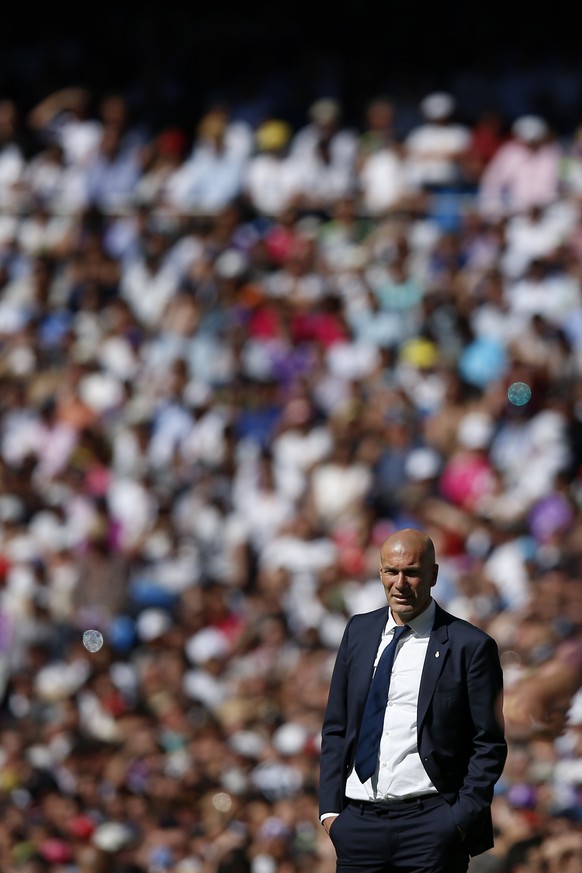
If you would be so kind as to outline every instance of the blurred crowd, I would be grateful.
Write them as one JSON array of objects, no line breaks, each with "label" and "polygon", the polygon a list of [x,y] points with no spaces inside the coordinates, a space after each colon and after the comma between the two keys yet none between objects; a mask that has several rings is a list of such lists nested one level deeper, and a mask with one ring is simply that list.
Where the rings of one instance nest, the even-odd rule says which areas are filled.
[{"label": "blurred crowd", "polygon": [[[403,526],[423,527],[434,540],[441,569],[435,595],[444,607],[486,629],[499,643],[508,692],[547,667],[566,653],[574,667],[556,726],[546,697],[536,721],[522,708],[508,724],[511,752],[493,804],[496,848],[471,862],[471,873],[579,873],[582,869],[582,698],[578,690],[582,620],[582,129],[558,135],[539,114],[507,118],[492,108],[470,123],[457,116],[454,94],[424,94],[415,117],[402,118],[391,96],[371,94],[355,127],[343,122],[341,101],[323,96],[307,107],[303,126],[275,116],[251,125],[218,101],[191,126],[150,129],[122,93],[103,95],[97,112],[87,91],[73,86],[51,94],[26,112],[6,97],[0,108],[0,870],[15,873],[334,873],[334,851],[317,818],[319,732],[336,648],[349,615],[382,605],[377,550],[388,532]],[[515,381],[531,387],[531,398],[518,406],[506,393]],[[102,632],[103,648],[89,653],[81,640],[87,628]]]}]

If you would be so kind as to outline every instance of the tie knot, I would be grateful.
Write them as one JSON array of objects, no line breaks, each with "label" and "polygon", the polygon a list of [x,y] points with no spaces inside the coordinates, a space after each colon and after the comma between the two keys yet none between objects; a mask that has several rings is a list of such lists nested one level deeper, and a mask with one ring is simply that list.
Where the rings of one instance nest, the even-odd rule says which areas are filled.
[{"label": "tie knot", "polygon": [[407,625],[401,626],[396,626],[393,633],[393,642],[396,642],[412,629]]}]

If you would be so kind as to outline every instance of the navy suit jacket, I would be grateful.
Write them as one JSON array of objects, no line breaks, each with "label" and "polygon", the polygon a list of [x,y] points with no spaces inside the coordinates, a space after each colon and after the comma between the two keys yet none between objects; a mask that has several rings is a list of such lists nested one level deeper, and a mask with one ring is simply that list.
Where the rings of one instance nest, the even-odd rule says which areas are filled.
[{"label": "navy suit jacket", "polygon": [[[433,784],[450,805],[456,823],[466,834],[466,845],[471,856],[493,847],[493,832],[490,808],[495,784],[501,775],[507,754],[502,715],[503,677],[496,642],[482,630],[454,616],[435,604],[436,612],[423,669],[418,700],[417,741],[421,761]],[[387,606],[368,613],[354,615],[347,624],[336,658],[322,730],[320,770],[320,814],[341,811],[346,804],[345,784],[353,763],[360,724],[381,636],[388,618]]]}]

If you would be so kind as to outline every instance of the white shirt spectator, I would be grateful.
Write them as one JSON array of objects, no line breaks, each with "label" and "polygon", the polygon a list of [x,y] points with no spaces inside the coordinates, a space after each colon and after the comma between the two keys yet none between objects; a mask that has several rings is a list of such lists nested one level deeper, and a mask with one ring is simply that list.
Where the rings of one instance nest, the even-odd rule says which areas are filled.
[{"label": "white shirt spectator", "polygon": [[90,94],[86,89],[79,87],[68,87],[50,93],[31,110],[28,120],[32,128],[48,141],[58,143],[63,150],[65,161],[68,166],[86,167],[97,151],[100,143],[103,131],[102,121],[92,117],[89,113]]},{"label": "white shirt spectator", "polygon": [[266,544],[260,555],[260,566],[267,568],[285,568],[293,575],[310,574],[316,574],[321,570],[333,566],[337,559],[337,549],[333,541],[326,537],[317,537],[313,539],[307,539],[289,532],[276,537]]},{"label": "white shirt spectator", "polygon": [[18,466],[27,455],[34,455],[39,460],[35,469],[35,477],[41,482],[47,482],[59,474],[64,468],[78,441],[78,434],[72,426],[55,418],[42,416],[31,409],[20,409],[4,415],[1,448],[2,455],[9,464]]},{"label": "white shirt spectator", "polygon": [[566,239],[566,228],[561,220],[555,221],[550,209],[544,210],[536,208],[526,214],[519,214],[510,218],[507,223],[506,230],[506,248],[500,259],[501,265],[505,275],[515,279],[521,276],[534,259],[542,258],[550,254]]},{"label": "white shirt spectator", "polygon": [[258,458],[241,464],[233,485],[233,502],[237,513],[240,517],[252,545],[259,551],[287,524],[292,521],[295,511],[295,503],[277,489],[271,460]]},{"label": "white shirt spectator", "polygon": [[293,136],[291,143],[291,154],[303,161],[314,156],[322,140],[326,140],[329,144],[330,156],[333,163],[341,167],[353,167],[356,156],[358,145],[358,139],[355,131],[340,126],[341,107],[337,101],[325,98],[317,101],[309,108],[310,121]]},{"label": "white shirt spectator", "polygon": [[251,203],[258,211],[266,215],[274,217],[281,215],[290,204],[294,201],[301,189],[302,179],[299,164],[288,156],[284,156],[267,153],[260,153],[251,158],[245,173],[244,187]]},{"label": "white shirt spectator", "polygon": [[530,508],[534,501],[546,494],[553,484],[557,473],[566,467],[571,458],[565,432],[566,423],[562,414],[554,409],[544,409],[528,420],[505,423],[493,438],[490,451],[491,461],[503,477],[504,491],[500,498],[493,500],[491,508],[496,517],[520,517],[523,512]]},{"label": "white shirt spectator", "polygon": [[356,179],[353,161],[347,162],[334,157],[330,150],[325,154],[316,149],[311,152],[306,151],[304,155],[295,155],[294,162],[299,182],[299,192],[303,203],[314,208],[331,208],[336,201],[351,192],[355,186]]},{"label": "white shirt spectator", "polygon": [[331,530],[340,523],[354,519],[362,509],[362,503],[372,484],[372,473],[369,466],[354,459],[350,448],[340,443],[335,448],[330,458],[314,468],[311,475],[310,490],[312,505],[319,519],[326,530]]},{"label": "white shirt spectator", "polygon": [[182,455],[188,464],[196,464],[200,463],[210,468],[217,467],[224,459],[226,451],[225,432],[230,417],[225,410],[215,407],[211,407],[206,411],[196,416],[194,423],[182,442]]},{"label": "white shirt spectator", "polygon": [[148,530],[155,519],[157,508],[155,498],[144,482],[121,474],[112,476],[107,495],[110,512],[121,523],[121,540],[124,548],[130,548],[139,542]]},{"label": "white shirt spectator", "polygon": [[152,327],[159,322],[167,304],[176,292],[177,288],[176,274],[173,268],[164,263],[150,266],[145,259],[140,258],[127,267],[122,276],[120,287],[120,294],[130,306],[134,314],[141,323],[148,327]]},{"label": "white shirt spectator", "polygon": [[58,213],[78,213],[87,203],[85,177],[82,169],[75,165],[66,163],[61,148],[56,146],[47,149],[34,156],[28,163],[22,175],[22,183],[27,193],[34,199],[39,198],[46,203],[50,203],[51,210]]},{"label": "white shirt spectator", "polygon": [[470,130],[464,125],[451,120],[455,102],[451,95],[438,92],[424,98],[420,106],[425,120],[411,131],[404,142],[405,156],[405,172],[408,182],[413,188],[420,189],[426,186],[446,186],[459,182],[459,173],[457,159],[469,146],[471,139]]},{"label": "white shirt spectator", "polygon": [[468,147],[470,135],[468,129],[460,125],[445,125],[425,124],[414,130],[406,140],[405,174],[408,182],[413,188],[420,188],[431,185],[442,186],[453,184],[458,181],[458,176],[453,158]]},{"label": "white shirt spectator", "polygon": [[25,170],[25,161],[22,152],[18,146],[13,143],[9,143],[0,149],[0,206],[4,208],[10,208],[16,206],[18,201],[17,187]]},{"label": "white shirt spectator", "polygon": [[404,175],[404,164],[401,158],[394,149],[384,148],[366,157],[358,173],[358,179],[362,205],[366,213],[375,216],[381,215],[399,202],[407,191],[407,187]]},{"label": "white shirt spectator", "polygon": [[102,125],[97,119],[81,119],[70,117],[63,120],[58,129],[58,138],[63,149],[67,163],[73,165],[86,166],[98,148],[102,134]]},{"label": "white shirt spectator", "polygon": [[536,314],[542,315],[550,322],[561,326],[566,324],[570,315],[575,312],[582,302],[582,294],[579,281],[575,276],[564,273],[546,275],[532,271],[508,288],[507,296],[510,310],[515,313],[528,318]]},{"label": "white shirt spectator", "polygon": [[263,286],[271,296],[278,298],[285,298],[293,302],[311,305],[324,297],[326,289],[325,280],[321,274],[296,260],[293,264],[275,271],[265,278]]},{"label": "white shirt spectator", "polygon": [[53,210],[47,210],[41,206],[21,220],[17,236],[18,242],[23,252],[33,256],[49,252],[54,252],[58,254],[67,246],[74,227],[72,217],[68,215],[55,214]]},{"label": "white shirt spectator", "polygon": [[341,127],[341,106],[337,100],[324,98],[314,102],[309,110],[310,121],[293,136],[290,147],[290,154],[297,164],[301,175],[301,190],[307,204],[316,208],[329,206],[334,200],[349,192],[354,187],[358,139],[356,132],[350,129]]},{"label": "white shirt spectator", "polygon": [[378,347],[369,342],[357,342],[344,341],[334,343],[327,351],[326,358],[330,374],[346,382],[350,382],[355,379],[360,379],[372,374],[378,365],[380,359]]},{"label": "white shirt spectator", "polygon": [[332,438],[329,430],[326,426],[314,423],[307,417],[302,421],[301,416],[308,416],[308,410],[295,405],[289,412],[293,415],[297,415],[300,419],[296,425],[291,425],[272,440],[272,449],[275,478],[278,490],[291,500],[296,500],[303,494],[307,484],[307,476],[310,468],[328,456],[332,447]]},{"label": "white shirt spectator", "polygon": [[526,555],[519,539],[514,539],[494,547],[484,565],[485,575],[494,583],[506,607],[512,611],[519,611],[525,607],[530,596],[529,574],[527,567]]}]

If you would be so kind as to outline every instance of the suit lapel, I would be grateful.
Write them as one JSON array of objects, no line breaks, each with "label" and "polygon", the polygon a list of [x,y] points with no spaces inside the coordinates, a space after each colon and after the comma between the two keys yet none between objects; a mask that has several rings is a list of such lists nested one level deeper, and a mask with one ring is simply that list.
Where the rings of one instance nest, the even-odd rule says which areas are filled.
[{"label": "suit lapel", "polygon": [[367,634],[365,638],[362,642],[362,648],[358,655],[359,669],[358,693],[360,698],[365,702],[368,692],[374,669],[374,665],[381,637],[388,619],[388,606],[371,616],[370,626]]},{"label": "suit lapel", "polygon": [[434,624],[429,641],[421,679],[418,702],[417,717],[419,727],[424,719],[438,679],[443,669],[448,656],[450,644],[447,624],[442,621],[443,616],[437,604]]}]

